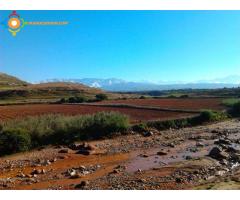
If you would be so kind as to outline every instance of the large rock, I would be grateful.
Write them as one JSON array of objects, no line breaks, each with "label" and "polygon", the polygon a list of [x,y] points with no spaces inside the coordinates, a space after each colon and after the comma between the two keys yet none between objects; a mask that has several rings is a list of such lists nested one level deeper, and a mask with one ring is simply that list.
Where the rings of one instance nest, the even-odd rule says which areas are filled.
[{"label": "large rock", "polygon": [[218,147],[213,147],[209,153],[209,155],[210,157],[215,159],[218,160],[228,159],[229,158],[229,154],[223,151]]},{"label": "large rock", "polygon": [[229,139],[225,138],[226,139],[221,138],[213,143],[221,145],[222,144],[227,145],[231,145],[231,141]]},{"label": "large rock", "polygon": [[81,144],[83,145],[79,145],[77,154],[81,154],[86,155],[94,154],[96,149],[97,148],[93,145],[85,143]]},{"label": "large rock", "polygon": [[228,146],[227,151],[227,152],[234,153],[240,153],[240,147],[239,146],[235,146],[231,145],[233,146]]}]

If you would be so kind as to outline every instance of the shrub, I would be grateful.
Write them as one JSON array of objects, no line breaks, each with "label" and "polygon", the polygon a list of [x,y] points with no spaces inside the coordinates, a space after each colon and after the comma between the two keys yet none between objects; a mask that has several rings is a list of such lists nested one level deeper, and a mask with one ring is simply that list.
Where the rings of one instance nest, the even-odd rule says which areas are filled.
[{"label": "shrub", "polygon": [[186,95],[181,95],[180,98],[189,98],[189,95],[185,94]]},{"label": "shrub", "polygon": [[61,98],[58,102],[59,103],[80,103],[87,102],[88,101],[87,97],[86,97],[83,95],[80,96],[70,97],[66,99],[65,98]]},{"label": "shrub", "polygon": [[169,95],[168,98],[176,98],[176,96],[174,95]]},{"label": "shrub", "polygon": [[97,94],[96,96],[96,100],[99,101],[107,100],[108,98],[109,97],[105,94]]},{"label": "shrub", "polygon": [[68,100],[69,103],[82,103],[87,101],[87,98],[84,96],[78,96],[74,97],[70,97]]},{"label": "shrub", "polygon": [[155,129],[161,130],[165,130],[171,128],[177,129],[180,128],[186,127],[190,125],[189,120],[190,119],[175,119],[175,120],[159,121],[155,121],[149,122],[148,121],[147,126],[157,128]]},{"label": "shrub", "polygon": [[155,128],[159,130],[165,130],[171,128],[177,129],[186,127],[199,125],[203,123],[210,122],[218,121],[226,119],[228,117],[227,114],[220,112],[215,112],[210,110],[206,110],[201,112],[200,115],[196,116],[197,117],[179,119],[163,121],[152,121],[147,123],[147,127],[151,127]]},{"label": "shrub", "polygon": [[222,104],[228,107],[233,107],[234,105],[235,104],[239,102],[240,102],[240,99],[238,98],[229,98],[231,99],[226,99],[222,101]]},{"label": "shrub", "polygon": [[3,130],[0,134],[0,155],[5,155],[20,152],[26,151],[30,149],[31,147],[31,139],[29,134],[26,130],[18,129],[5,129],[7,130]]},{"label": "shrub", "polygon": [[203,123],[208,122],[220,121],[225,119],[228,118],[227,114],[222,112],[220,112],[209,110],[205,110],[201,112],[199,116],[196,117],[191,120],[191,124],[196,125],[194,124],[199,124]]},{"label": "shrub", "polygon": [[65,98],[61,98],[59,102],[60,103],[66,103],[67,102]]},{"label": "shrub", "polygon": [[146,96],[140,96],[139,99],[146,99]]},{"label": "shrub", "polygon": [[240,101],[238,102],[237,102],[233,104],[231,110],[230,108],[230,113],[232,116],[236,116],[236,117],[240,116]]},{"label": "shrub", "polygon": [[31,138],[32,143],[32,147],[37,147],[42,145],[53,144],[64,144],[73,142],[77,140],[88,139],[98,139],[106,137],[110,137],[116,132],[123,132],[127,130],[129,126],[129,121],[128,117],[122,114],[113,112],[105,113],[107,112],[102,112],[92,115],[65,116],[59,115],[46,115],[34,117],[28,117],[24,119],[10,121],[5,124],[5,129],[13,129],[20,128],[28,131]]},{"label": "shrub", "polygon": [[85,119],[84,123],[85,125],[83,132],[87,134],[85,134],[86,139],[99,139],[105,137],[111,137],[113,133],[119,132],[123,132],[127,130],[129,126],[129,122],[128,117],[122,114],[118,113],[111,112],[109,113],[104,112],[100,112],[96,114]]},{"label": "shrub", "polygon": [[138,132],[143,132],[147,131],[148,127],[146,123],[139,123],[141,124],[137,124],[133,126],[132,125],[132,130]]}]

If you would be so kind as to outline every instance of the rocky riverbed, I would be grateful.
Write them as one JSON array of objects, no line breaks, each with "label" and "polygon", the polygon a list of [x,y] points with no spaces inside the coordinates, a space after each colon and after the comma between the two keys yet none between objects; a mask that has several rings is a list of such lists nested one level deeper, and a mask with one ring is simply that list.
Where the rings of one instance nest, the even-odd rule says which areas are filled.
[{"label": "rocky riverbed", "polygon": [[236,119],[228,121],[190,128],[175,130],[160,131],[152,129],[144,133],[131,132],[127,135],[114,138],[86,143],[77,143],[66,146],[51,146],[24,153],[4,157],[0,158],[0,189],[154,189],[240,189],[240,121]]}]

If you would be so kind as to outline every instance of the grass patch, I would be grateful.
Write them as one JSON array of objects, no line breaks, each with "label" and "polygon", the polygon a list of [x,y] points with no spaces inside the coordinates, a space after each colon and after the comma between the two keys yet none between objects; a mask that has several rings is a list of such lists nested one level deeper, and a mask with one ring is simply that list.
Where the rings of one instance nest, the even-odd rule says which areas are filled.
[{"label": "grass patch", "polygon": [[166,130],[171,128],[176,129],[194,126],[200,125],[205,123],[221,121],[227,119],[228,117],[229,116],[225,113],[221,112],[217,112],[209,110],[204,110],[206,111],[202,111],[198,116],[190,118],[177,119],[164,121],[154,121],[148,122],[143,125],[140,125],[142,126],[138,128],[144,127],[146,130],[146,127],[153,128],[155,128],[159,130]]},{"label": "grass patch", "polygon": [[235,103],[231,106],[231,107],[229,111],[229,114],[234,117],[240,117],[240,101],[239,101]]},{"label": "grass patch", "polygon": [[[66,116],[58,115],[46,115],[35,117],[28,117],[24,119],[15,120],[7,122],[2,125],[2,129],[0,132],[0,145],[3,144],[8,145],[15,144],[12,138],[6,139],[5,135],[13,135],[17,137],[20,135],[29,136],[31,143],[25,150],[37,147],[44,145],[53,144],[67,144],[75,141],[82,140],[86,140],[99,139],[104,138],[111,137],[118,132],[122,132],[126,131],[129,127],[129,121],[128,117],[122,114],[114,112],[100,112],[93,115]],[[10,150],[11,148],[7,151],[0,149],[0,155],[14,153],[22,151],[24,148]]]},{"label": "grass patch", "polygon": [[229,98],[231,99],[226,99],[222,101],[222,104],[226,106],[231,107],[235,104],[239,102],[240,102],[240,99],[238,98]]}]

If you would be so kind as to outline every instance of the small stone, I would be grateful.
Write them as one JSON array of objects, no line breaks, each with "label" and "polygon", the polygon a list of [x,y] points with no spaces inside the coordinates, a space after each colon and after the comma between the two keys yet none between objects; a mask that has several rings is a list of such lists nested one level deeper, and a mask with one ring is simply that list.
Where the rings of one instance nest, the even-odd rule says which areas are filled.
[{"label": "small stone", "polygon": [[150,157],[148,155],[144,154],[140,154],[140,156],[145,158]]},{"label": "small stone", "polygon": [[89,186],[89,182],[87,181],[81,181],[81,183],[76,185],[75,188],[76,189],[82,189],[86,187],[88,184]]},{"label": "small stone", "polygon": [[180,183],[184,182],[182,178],[178,177],[175,179],[176,183]]},{"label": "small stone", "polygon": [[50,162],[53,163],[57,161],[57,158],[53,158],[55,159],[51,159]]},{"label": "small stone", "polygon": [[217,176],[223,176],[225,173],[225,171],[218,171],[214,174]]},{"label": "small stone", "polygon": [[80,178],[83,176],[78,173],[75,174],[70,176],[71,179],[75,179]]},{"label": "small stone", "polygon": [[62,149],[57,153],[69,153],[69,149]]},{"label": "small stone", "polygon": [[168,144],[168,146],[174,148],[176,146],[172,143]]},{"label": "small stone", "polygon": [[191,160],[192,158],[192,157],[188,155],[184,158],[187,160]]},{"label": "small stone", "polygon": [[114,169],[113,172],[114,174],[118,174],[120,172],[116,169]]},{"label": "small stone", "polygon": [[204,144],[200,142],[197,142],[196,145],[198,147],[204,147]]},{"label": "small stone", "polygon": [[79,167],[79,170],[83,171],[86,170],[86,167],[82,165]]},{"label": "small stone", "polygon": [[165,151],[159,151],[158,150],[157,155],[162,156],[169,154]]},{"label": "small stone", "polygon": [[62,160],[68,158],[68,156],[58,156],[58,158]]},{"label": "small stone", "polygon": [[26,177],[28,178],[32,178],[33,176],[31,174],[27,174]]},{"label": "small stone", "polygon": [[31,175],[40,174],[42,173],[42,170],[38,169],[34,169],[31,174]]},{"label": "small stone", "polygon": [[152,131],[146,131],[148,132],[144,132],[143,135],[145,137],[149,137],[154,135]]}]

